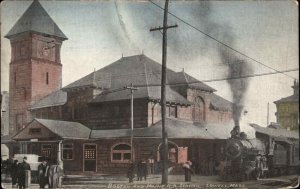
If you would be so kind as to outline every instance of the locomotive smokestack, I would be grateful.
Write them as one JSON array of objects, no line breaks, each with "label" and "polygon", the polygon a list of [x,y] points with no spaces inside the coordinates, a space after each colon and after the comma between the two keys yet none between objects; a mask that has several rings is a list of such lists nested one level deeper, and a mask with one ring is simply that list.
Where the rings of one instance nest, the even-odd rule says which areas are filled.
[{"label": "locomotive smokestack", "polygon": [[235,125],[231,132],[231,138],[239,138],[240,134],[240,126],[239,125]]}]

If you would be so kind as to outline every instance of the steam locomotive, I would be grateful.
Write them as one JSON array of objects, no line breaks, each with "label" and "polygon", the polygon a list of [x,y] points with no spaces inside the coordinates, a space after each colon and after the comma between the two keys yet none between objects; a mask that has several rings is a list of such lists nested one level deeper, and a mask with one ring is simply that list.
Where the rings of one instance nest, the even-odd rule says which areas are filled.
[{"label": "steam locomotive", "polygon": [[225,180],[238,180],[242,181],[250,179],[259,179],[264,177],[277,176],[286,174],[299,173],[299,167],[300,163],[299,156],[299,141],[293,141],[287,138],[270,137],[266,140],[263,138],[257,138],[249,140],[246,135],[242,132],[233,132],[231,138],[226,140],[225,154],[226,152],[226,162],[225,171],[223,175]]}]

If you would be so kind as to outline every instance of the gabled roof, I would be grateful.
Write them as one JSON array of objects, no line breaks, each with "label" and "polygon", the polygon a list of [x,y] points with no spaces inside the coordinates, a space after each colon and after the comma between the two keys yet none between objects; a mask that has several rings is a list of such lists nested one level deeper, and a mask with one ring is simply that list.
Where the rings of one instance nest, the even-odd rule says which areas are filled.
[{"label": "gabled roof", "polygon": [[[36,138],[45,138],[51,137],[49,138],[58,137],[64,139],[88,139],[90,135],[91,130],[87,127],[78,122],[62,121],[58,120],[42,119],[34,119],[29,123],[21,130],[12,137],[12,139],[17,140]],[[43,128],[42,127],[43,132],[37,135],[37,133],[33,134],[28,134],[29,129],[32,128],[38,128],[42,126]]]},{"label": "gabled roof", "polygon": [[89,74],[80,79],[75,81],[68,85],[63,88],[63,90],[74,89],[72,88],[90,87],[94,87],[99,88],[106,89],[110,88],[111,84],[111,75],[110,73],[98,72],[93,72]]},{"label": "gabled roof", "polygon": [[10,39],[13,36],[21,33],[28,32],[33,31],[31,32],[36,32],[41,34],[45,34],[58,37],[62,39],[62,40],[66,40],[67,38],[65,35],[56,24],[49,15],[46,11],[37,0],[34,0],[33,2],[13,27],[7,34],[5,37]]},{"label": "gabled roof", "polygon": [[213,88],[196,79],[183,71],[181,72],[177,72],[174,74],[168,72],[168,79],[170,83],[186,83],[186,87],[187,86],[190,88],[199,89],[204,91],[213,92],[217,91]]},{"label": "gabled roof", "polygon": [[[123,57],[115,62],[82,78],[70,84],[62,89],[65,90],[89,86],[105,89],[109,88],[108,92],[105,92],[99,95],[93,102],[100,102],[117,100],[128,99],[130,98],[128,90],[119,91],[111,93],[109,92],[118,89],[122,89],[124,86],[132,84],[140,89],[134,92],[134,97],[139,98],[160,99],[161,70],[161,65],[153,60],[142,54],[142,55]],[[183,74],[182,72],[175,72],[167,68],[167,83],[179,83],[199,89],[212,92],[216,90],[200,82],[187,74]],[[168,86],[167,87],[166,98],[168,102],[191,104],[185,98]],[[188,84],[188,82],[196,82],[196,81],[200,83],[192,84]]]},{"label": "gabled roof", "polygon": [[50,94],[38,101],[33,104],[30,109],[35,109],[49,107],[53,106],[57,106],[65,104],[67,101],[67,92],[60,90],[57,91]]},{"label": "gabled roof", "polygon": [[[209,139],[227,139],[230,135],[230,128],[226,129],[223,125],[209,125],[197,123],[190,121],[179,120],[177,119],[166,118],[166,124],[165,126],[168,133],[168,138],[186,138]],[[115,129],[113,130],[92,130],[91,134],[90,139],[113,138],[127,138],[131,136],[131,129]],[[133,131],[133,136],[139,138],[137,137],[162,138],[161,127],[161,120],[159,122],[150,127],[142,128],[135,128]],[[215,133],[216,130],[221,133]]]},{"label": "gabled roof", "polygon": [[272,127],[263,127],[253,123],[249,125],[254,128],[256,131],[256,132],[264,134],[269,136],[278,137],[284,137],[296,139],[299,139],[299,133],[294,131],[289,131],[285,129]]},{"label": "gabled roof", "polygon": [[284,102],[299,102],[299,94],[293,94],[293,95],[283,98],[281,98],[281,99],[274,102],[276,104]]},{"label": "gabled roof", "polygon": [[[92,130],[85,126],[77,122],[61,121],[57,120],[41,119],[35,119],[27,125],[27,126],[12,137],[15,140],[27,140],[32,138],[44,138],[57,136],[62,139],[97,139],[120,138],[127,138],[131,137],[131,129],[120,129],[98,130]],[[191,121],[181,120],[173,118],[166,118],[166,130],[168,133],[168,138],[174,138],[178,139],[183,138],[206,139],[226,139],[230,137],[230,131],[233,127],[229,125],[219,124],[212,124],[200,123]],[[141,128],[134,128],[133,132],[133,136],[137,138],[161,138],[162,136],[161,129],[162,131],[162,127],[161,120],[155,124],[149,127]],[[36,122],[37,124],[47,128],[41,133],[45,133],[38,136],[28,135],[27,133],[30,128],[37,128]],[[47,130],[52,133],[45,134]]]},{"label": "gabled roof", "polygon": [[62,138],[66,139],[70,138],[81,139],[88,139],[91,131],[89,128],[77,122],[64,121],[45,119],[35,119],[36,121],[40,123],[51,131],[56,134]]},{"label": "gabled roof", "polygon": [[[101,69],[93,72],[82,78],[64,87],[62,91],[58,91],[58,94],[51,94],[33,105],[32,109],[51,106],[56,104],[60,105],[65,103],[67,99],[66,95],[63,91],[73,90],[74,89],[91,87],[96,88],[100,88],[103,92],[97,95],[91,103],[105,102],[130,99],[130,91],[123,88],[127,85],[132,84],[139,89],[134,92],[134,99],[142,98],[146,98],[150,100],[155,100],[159,101],[161,97],[161,65],[143,54],[129,57],[124,57]],[[231,110],[231,103],[215,94],[213,95],[214,89],[183,72],[175,72],[167,68],[167,83],[171,84],[178,83],[193,88],[210,92],[212,95],[212,99],[216,101],[212,105],[217,108],[223,110]],[[180,94],[171,86],[167,85],[166,88],[166,99],[168,103],[171,103],[187,105],[192,104],[185,97]],[[196,82],[192,84],[188,82]]]},{"label": "gabled roof", "polygon": [[[138,88],[138,90],[133,92],[134,98],[135,99],[143,98],[147,98],[150,100],[155,100],[159,101],[161,97],[161,87],[159,86],[154,86],[152,87],[144,87]],[[100,102],[104,102],[122,100],[128,100],[131,98],[130,95],[130,91],[128,90],[119,90],[121,91],[103,93],[97,96],[92,102],[93,103]],[[192,103],[190,102],[178,93],[167,86],[166,89],[166,101],[171,103],[188,105]]]}]

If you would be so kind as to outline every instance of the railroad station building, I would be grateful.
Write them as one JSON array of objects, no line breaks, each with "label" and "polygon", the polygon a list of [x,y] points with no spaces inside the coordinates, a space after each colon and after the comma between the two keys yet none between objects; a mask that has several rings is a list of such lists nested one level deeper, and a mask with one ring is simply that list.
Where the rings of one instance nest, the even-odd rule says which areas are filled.
[{"label": "railroad station building", "polygon": [[[62,88],[62,63],[60,57],[62,42],[68,38],[58,27],[38,1],[34,1],[5,37],[11,41],[12,50],[10,68],[9,113],[10,135],[19,145],[13,145],[11,153],[21,153],[36,154],[49,158],[53,163],[61,156],[66,174],[125,173],[130,160],[137,161],[143,159],[147,160],[152,166],[154,172],[159,170],[161,157],[161,112],[160,99],[161,65],[143,54],[134,56],[124,57],[99,70],[97,70]],[[174,165],[176,173],[176,166],[188,160],[196,162],[207,161],[210,157],[216,160],[222,157],[224,140],[230,137],[230,131],[233,127],[232,118],[232,103],[217,95],[215,89],[199,81],[183,71],[178,72],[168,69],[166,93],[167,109],[166,129],[169,140],[169,157],[170,165]],[[138,89],[133,92],[133,138],[133,147],[130,142],[131,132],[131,121],[130,90],[123,88],[132,84]]]}]

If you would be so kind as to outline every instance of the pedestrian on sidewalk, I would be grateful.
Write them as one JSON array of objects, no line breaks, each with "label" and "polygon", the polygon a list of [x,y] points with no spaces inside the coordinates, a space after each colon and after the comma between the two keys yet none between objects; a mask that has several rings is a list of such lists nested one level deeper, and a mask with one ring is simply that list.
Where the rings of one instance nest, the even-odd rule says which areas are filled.
[{"label": "pedestrian on sidewalk", "polygon": [[142,160],[140,160],[137,165],[137,178],[138,176],[137,180],[139,181],[142,181],[143,175],[143,165]]},{"label": "pedestrian on sidewalk", "polygon": [[42,162],[38,167],[38,176],[40,189],[44,189],[46,184],[48,183],[47,171],[49,167],[45,158],[44,159],[43,157]]},{"label": "pedestrian on sidewalk", "polygon": [[27,158],[26,155],[23,159],[23,162],[19,164],[18,165],[18,181],[19,189],[23,189],[23,188],[25,189],[26,172],[26,171],[31,170],[30,166],[27,162]]},{"label": "pedestrian on sidewalk", "polygon": [[129,178],[129,183],[133,183],[134,175],[134,163],[130,161],[127,173],[127,177]]},{"label": "pedestrian on sidewalk", "polygon": [[2,174],[4,174],[4,168],[5,168],[3,159],[2,158],[1,156],[1,188],[6,188],[3,186],[2,179]]},{"label": "pedestrian on sidewalk", "polygon": [[188,162],[184,163],[182,167],[183,167],[184,171],[185,178],[185,182],[191,182],[191,175],[194,174],[193,170],[191,168],[192,162],[190,161],[186,161]]},{"label": "pedestrian on sidewalk", "polygon": [[18,160],[15,159],[13,164],[12,164],[10,172],[12,180],[12,188],[13,188],[17,185],[18,181]]},{"label": "pedestrian on sidewalk", "polygon": [[142,170],[142,179],[143,177],[146,182],[146,178],[148,174],[148,170],[147,163],[143,158],[142,162],[142,166],[141,164],[142,168],[141,166]]}]

